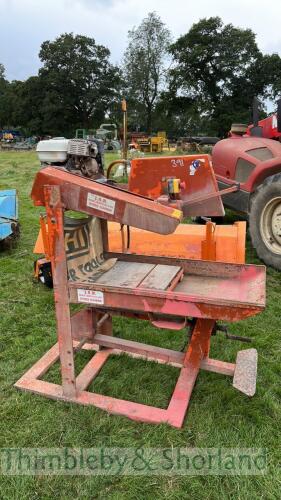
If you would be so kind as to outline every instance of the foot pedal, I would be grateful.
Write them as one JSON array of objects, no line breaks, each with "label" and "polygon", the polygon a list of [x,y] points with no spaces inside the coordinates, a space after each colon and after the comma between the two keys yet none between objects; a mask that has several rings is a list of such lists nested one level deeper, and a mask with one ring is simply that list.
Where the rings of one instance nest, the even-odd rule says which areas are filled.
[{"label": "foot pedal", "polygon": [[257,350],[252,348],[240,351],[237,354],[235,370],[233,380],[233,386],[240,391],[248,396],[253,396],[256,391],[257,362]]}]

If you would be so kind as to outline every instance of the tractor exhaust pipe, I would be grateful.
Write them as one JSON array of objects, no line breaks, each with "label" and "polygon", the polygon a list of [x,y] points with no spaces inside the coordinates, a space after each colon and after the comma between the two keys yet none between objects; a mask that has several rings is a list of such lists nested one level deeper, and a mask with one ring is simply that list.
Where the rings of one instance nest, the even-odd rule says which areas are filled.
[{"label": "tractor exhaust pipe", "polygon": [[252,111],[253,115],[252,117],[253,119],[253,125],[254,127],[258,127],[259,115],[259,111],[260,103],[257,97],[255,96],[253,99]]},{"label": "tractor exhaust pipe", "polygon": [[281,97],[279,100],[278,98],[277,105],[277,128],[278,132],[281,132]]},{"label": "tractor exhaust pipe", "polygon": [[256,96],[254,96],[253,101],[253,126],[250,130],[250,132],[251,136],[258,137],[262,137],[262,130],[263,130],[261,126],[259,126],[259,114],[260,102]]}]

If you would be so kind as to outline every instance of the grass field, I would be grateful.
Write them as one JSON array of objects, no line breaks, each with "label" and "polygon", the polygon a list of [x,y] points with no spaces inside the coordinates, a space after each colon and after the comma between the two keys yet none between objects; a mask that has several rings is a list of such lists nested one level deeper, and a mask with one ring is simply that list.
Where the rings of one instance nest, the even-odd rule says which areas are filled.
[{"label": "grass field", "polygon": [[[56,340],[53,292],[32,280],[33,258],[32,250],[38,231],[38,217],[40,209],[34,208],[29,196],[34,175],[39,167],[35,153],[0,152],[0,189],[16,188],[19,192],[21,235],[17,245],[11,250],[2,251],[0,255],[0,354],[1,402],[0,413],[1,429],[0,447],[126,447],[153,447],[157,448],[188,447],[266,448],[269,466],[268,474],[261,476],[104,476],[79,477],[57,476],[21,476],[17,477],[1,476],[0,499],[69,499],[73,498],[146,499],[154,498],[173,499],[252,499],[256,498],[273,499],[280,498],[281,485],[280,468],[281,429],[280,343],[281,321],[280,273],[267,269],[267,308],[263,314],[231,326],[231,333],[250,336],[259,353],[257,392],[252,400],[233,389],[230,378],[212,373],[200,372],[184,427],[179,431],[165,425],[157,426],[133,422],[119,416],[110,416],[98,409],[55,402],[35,395],[18,392],[12,385]],[[131,400],[166,407],[178,374],[178,369],[123,357],[109,361],[95,382],[95,391]],[[155,331],[149,324],[117,318],[114,322],[115,333],[124,337],[179,350],[184,344],[184,334],[171,331]],[[212,357],[234,362],[237,350],[245,348],[245,343],[227,341],[218,335],[212,339]],[[247,262],[260,263],[248,241]],[[87,354],[79,353],[76,366],[81,367],[88,358]],[[58,369],[48,375],[54,380],[58,379]]]}]

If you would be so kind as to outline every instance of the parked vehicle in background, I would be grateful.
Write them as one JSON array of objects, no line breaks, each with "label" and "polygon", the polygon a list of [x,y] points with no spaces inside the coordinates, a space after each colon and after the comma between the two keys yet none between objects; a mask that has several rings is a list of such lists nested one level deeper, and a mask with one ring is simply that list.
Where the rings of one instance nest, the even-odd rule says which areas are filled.
[{"label": "parked vehicle in background", "polygon": [[0,247],[9,245],[19,234],[18,209],[17,194],[15,189],[8,190],[0,190]]},{"label": "parked vehicle in background", "polygon": [[237,123],[233,126],[229,138],[220,141],[214,146],[212,154],[213,166],[220,190],[224,189],[235,183],[238,189],[234,192],[223,196],[223,202],[225,206],[243,214],[247,214],[249,222],[249,229],[252,243],[255,248],[260,259],[268,265],[281,271],[281,144],[279,140],[281,136],[281,105],[279,100],[277,113],[264,120],[258,121],[257,110],[254,108],[254,124],[248,127]]}]

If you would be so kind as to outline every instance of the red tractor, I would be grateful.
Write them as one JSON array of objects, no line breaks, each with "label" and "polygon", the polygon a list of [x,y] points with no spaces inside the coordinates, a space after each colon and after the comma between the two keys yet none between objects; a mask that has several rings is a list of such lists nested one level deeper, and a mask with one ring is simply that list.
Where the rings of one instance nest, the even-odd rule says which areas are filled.
[{"label": "red tractor", "polygon": [[234,125],[228,139],[221,140],[214,146],[212,155],[213,165],[220,190],[224,189],[235,183],[237,187],[236,191],[223,197],[224,206],[248,216],[250,236],[259,258],[272,267],[281,270],[281,145],[280,141],[281,133],[281,101],[278,101],[278,113],[258,122],[257,113],[257,104],[254,109],[254,122],[252,126],[246,127],[243,131],[243,126]]}]

